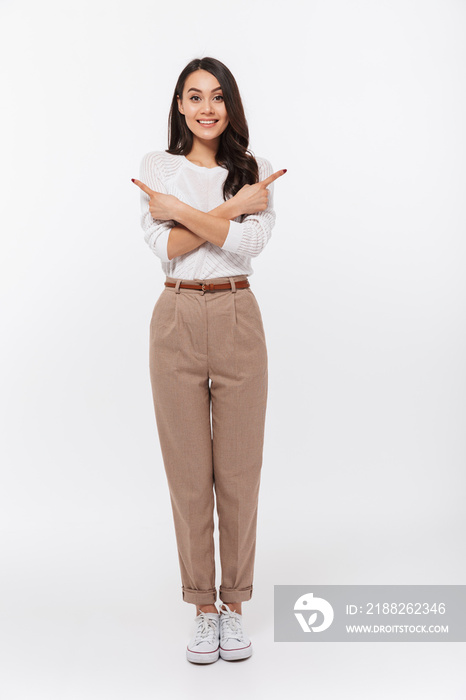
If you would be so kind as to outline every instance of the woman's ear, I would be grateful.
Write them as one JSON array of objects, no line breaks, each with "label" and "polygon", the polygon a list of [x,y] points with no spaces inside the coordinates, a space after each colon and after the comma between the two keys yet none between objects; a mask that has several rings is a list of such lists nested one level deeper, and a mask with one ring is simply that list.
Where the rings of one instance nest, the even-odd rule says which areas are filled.
[{"label": "woman's ear", "polygon": [[180,98],[179,95],[177,95],[178,109],[181,114],[185,114],[184,113],[182,106],[182,103]]}]

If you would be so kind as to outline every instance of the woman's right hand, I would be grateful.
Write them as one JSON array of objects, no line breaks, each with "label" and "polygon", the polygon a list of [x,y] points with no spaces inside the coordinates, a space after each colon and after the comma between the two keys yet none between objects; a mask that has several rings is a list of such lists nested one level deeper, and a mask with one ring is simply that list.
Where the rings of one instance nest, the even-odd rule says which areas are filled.
[{"label": "woman's right hand", "polygon": [[234,197],[235,203],[239,209],[241,214],[253,214],[267,209],[269,191],[266,187],[288,170],[284,169],[276,172],[264,180],[252,185],[246,184],[238,191]]}]

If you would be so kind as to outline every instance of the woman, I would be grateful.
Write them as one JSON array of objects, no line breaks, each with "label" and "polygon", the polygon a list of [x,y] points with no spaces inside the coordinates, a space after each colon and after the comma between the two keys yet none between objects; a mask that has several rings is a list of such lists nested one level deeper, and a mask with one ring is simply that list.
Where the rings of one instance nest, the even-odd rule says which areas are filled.
[{"label": "woman", "polygon": [[[247,278],[253,273],[250,262],[267,244],[276,219],[272,204],[273,189],[267,189],[285,170],[273,173],[269,162],[248,152],[249,133],[237,84],[229,69],[217,59],[193,59],[180,74],[174,92],[169,119],[169,149],[147,153],[141,161],[140,179],[132,181],[141,188],[142,225],[146,242],[162,262],[166,285],[155,305],[150,326],[150,373],[157,426],[172,505],[181,573],[183,601],[196,604],[195,630],[187,649],[187,660],[198,663],[245,658],[252,654],[252,645],[242,626],[242,603],[252,597],[257,513],[267,397],[267,350],[260,310]],[[222,580],[219,592],[222,603],[219,613],[216,603],[214,537],[214,488],[217,506]]]}]

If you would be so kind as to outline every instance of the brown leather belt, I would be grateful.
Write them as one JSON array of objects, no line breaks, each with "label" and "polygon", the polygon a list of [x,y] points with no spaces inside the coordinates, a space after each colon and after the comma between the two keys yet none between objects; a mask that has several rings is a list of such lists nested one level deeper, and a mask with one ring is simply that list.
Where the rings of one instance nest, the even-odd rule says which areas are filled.
[{"label": "brown leather belt", "polygon": [[[205,291],[212,291],[230,289],[232,288],[230,282],[217,284],[210,283],[196,284],[190,284],[182,282],[179,286],[179,288],[188,289],[193,289]],[[235,282],[235,287],[238,289],[250,287],[250,284],[248,280],[240,280]],[[170,287],[176,287],[176,283],[164,282],[165,286]]]}]

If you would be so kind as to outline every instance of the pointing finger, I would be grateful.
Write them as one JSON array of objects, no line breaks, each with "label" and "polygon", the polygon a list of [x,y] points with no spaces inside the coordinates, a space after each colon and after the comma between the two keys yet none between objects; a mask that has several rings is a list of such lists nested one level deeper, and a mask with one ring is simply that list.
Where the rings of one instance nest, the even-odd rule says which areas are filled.
[{"label": "pointing finger", "polygon": [[279,177],[280,177],[287,172],[287,169],[283,169],[278,171],[271,175],[260,183],[262,185],[266,187],[274,181]]},{"label": "pointing finger", "polygon": [[136,184],[138,186],[147,194],[150,196],[153,192],[149,187],[140,181],[136,179],[132,179],[132,182]]}]

